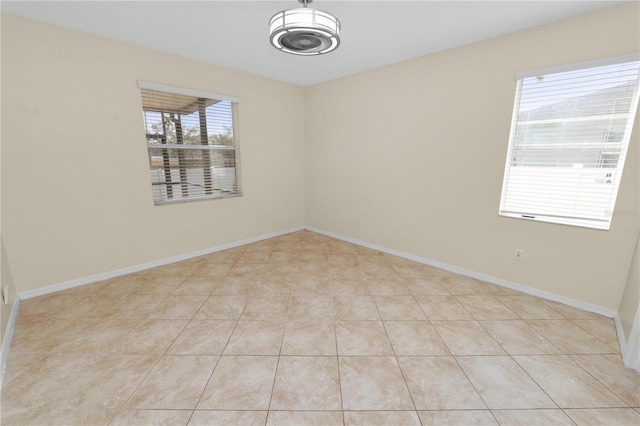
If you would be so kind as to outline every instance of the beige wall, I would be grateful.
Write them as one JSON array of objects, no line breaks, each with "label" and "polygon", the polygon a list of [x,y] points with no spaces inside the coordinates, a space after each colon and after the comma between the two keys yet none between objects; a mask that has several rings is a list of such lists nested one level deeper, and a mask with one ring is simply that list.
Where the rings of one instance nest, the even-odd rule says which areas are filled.
[{"label": "beige wall", "polygon": [[[2,298],[0,295],[0,348],[4,343],[4,339],[15,297],[15,289],[11,275],[1,235],[1,213],[0,214],[0,294],[5,286],[9,286],[10,290],[11,290],[9,299],[7,304],[2,303]],[[0,157],[0,196],[1,192],[1,155]],[[0,154],[2,151],[2,142],[1,131],[0,134]],[[1,103],[0,106],[0,129],[2,128],[1,111]],[[0,198],[0,211],[2,213],[1,204],[1,195]],[[0,369],[4,367],[0,362]],[[0,77],[1,75],[1,64],[0,66]],[[0,375],[4,373],[0,370]],[[0,65],[1,63],[1,54],[0,56]],[[1,20],[0,22],[0,30],[1,28]]]},{"label": "beige wall", "polygon": [[[18,291],[25,291],[187,253],[303,225],[305,220],[304,154],[304,88],[268,79],[4,14],[2,18],[2,206],[3,234]],[[152,200],[138,80],[146,81],[239,97],[239,129],[244,197],[155,207]],[[193,235],[186,234],[187,226],[192,226]]]},{"label": "beige wall", "polygon": [[[498,212],[515,88],[515,72],[630,53],[640,51],[639,10],[636,2],[498,38],[373,70],[308,88],[306,144],[307,225],[553,293],[614,310],[618,308],[629,269],[639,227],[636,217],[621,215],[614,218],[609,232],[499,217]],[[638,120],[637,118],[615,210],[632,211],[638,208]],[[524,261],[512,259],[515,248],[524,249]]]},{"label": "beige wall", "polygon": [[[12,275],[7,253],[6,252],[2,235],[2,219],[0,214],[0,293],[4,288],[8,288],[6,304],[2,303],[3,297],[0,296],[0,346],[4,346],[5,337],[16,298],[17,294]],[[0,158],[0,212],[2,212],[2,199],[1,195],[2,181],[1,155]],[[8,354],[8,348],[3,348],[6,352],[2,353],[3,358],[0,364],[0,369],[4,367],[4,363],[6,360],[6,354]],[[0,154],[2,151],[2,135],[0,131]],[[0,104],[0,130],[2,127],[1,103]],[[0,76],[1,70],[2,57],[0,54]],[[1,376],[4,372],[0,371]]]}]

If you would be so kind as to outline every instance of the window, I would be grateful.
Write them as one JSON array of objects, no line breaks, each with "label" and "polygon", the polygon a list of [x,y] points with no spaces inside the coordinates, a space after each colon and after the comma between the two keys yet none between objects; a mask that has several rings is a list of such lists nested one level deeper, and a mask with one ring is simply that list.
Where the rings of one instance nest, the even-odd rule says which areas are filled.
[{"label": "window", "polygon": [[601,229],[609,229],[638,103],[638,73],[640,63],[637,56],[607,60],[598,64],[580,65],[541,72],[534,71],[517,76],[517,86],[499,215]]},{"label": "window", "polygon": [[198,200],[211,199],[241,195],[239,172],[239,155],[236,129],[237,113],[237,99],[185,89],[176,88],[149,83],[139,82],[142,95],[143,115],[149,159],[153,199],[155,205]]}]

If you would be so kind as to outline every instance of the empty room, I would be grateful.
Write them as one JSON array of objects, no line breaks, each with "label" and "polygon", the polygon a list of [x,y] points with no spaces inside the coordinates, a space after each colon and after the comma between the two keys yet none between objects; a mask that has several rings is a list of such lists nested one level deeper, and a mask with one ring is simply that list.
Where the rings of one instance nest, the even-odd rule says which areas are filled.
[{"label": "empty room", "polygon": [[423,1],[239,0],[235,1],[2,1],[0,28],[1,388],[0,423],[11,425],[640,425],[640,1]]}]

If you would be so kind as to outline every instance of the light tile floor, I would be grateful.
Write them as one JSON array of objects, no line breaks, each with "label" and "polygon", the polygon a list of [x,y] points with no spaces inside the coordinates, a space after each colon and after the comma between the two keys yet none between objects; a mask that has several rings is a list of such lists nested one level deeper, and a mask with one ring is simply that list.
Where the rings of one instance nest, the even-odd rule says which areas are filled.
[{"label": "light tile floor", "polygon": [[299,232],[27,301],[21,305],[2,392],[2,425],[258,424],[276,425],[525,424],[640,424],[640,375],[622,366],[614,325],[610,319],[306,231]]}]

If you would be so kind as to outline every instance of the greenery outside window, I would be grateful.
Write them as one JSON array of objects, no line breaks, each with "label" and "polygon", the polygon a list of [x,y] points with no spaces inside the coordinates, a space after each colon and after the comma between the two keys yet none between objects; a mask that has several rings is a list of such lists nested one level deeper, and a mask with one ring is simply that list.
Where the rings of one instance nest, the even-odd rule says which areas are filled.
[{"label": "greenery outside window", "polygon": [[149,160],[153,200],[156,205],[189,201],[213,199],[242,195],[240,182],[238,141],[237,134],[237,110],[238,100],[234,98],[202,92],[143,82],[139,82],[142,98],[143,117]]}]

